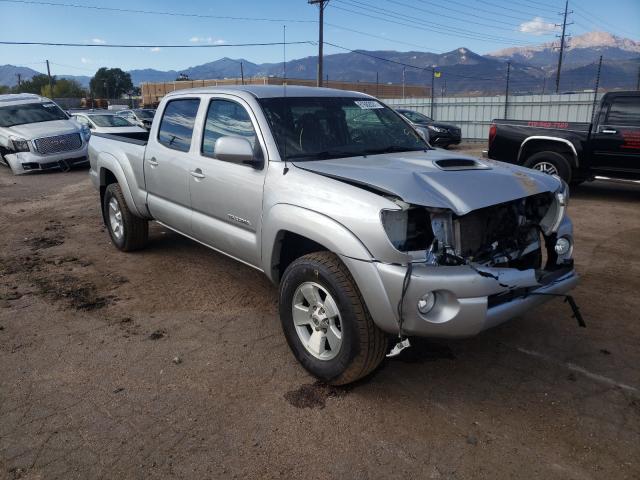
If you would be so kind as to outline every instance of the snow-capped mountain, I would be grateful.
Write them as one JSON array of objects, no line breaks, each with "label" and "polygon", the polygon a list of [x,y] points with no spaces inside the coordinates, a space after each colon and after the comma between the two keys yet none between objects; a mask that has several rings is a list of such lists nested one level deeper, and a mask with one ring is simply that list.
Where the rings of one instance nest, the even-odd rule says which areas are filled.
[{"label": "snow-capped mountain", "polygon": [[[625,60],[640,57],[640,42],[616,36],[607,32],[599,32],[595,31],[569,38],[565,51],[563,63],[567,68],[584,66],[596,61],[601,54],[606,61]],[[505,60],[510,60],[534,66],[541,67],[547,70],[555,68],[558,57],[558,42],[522,47],[511,47],[487,54],[487,56]]]}]

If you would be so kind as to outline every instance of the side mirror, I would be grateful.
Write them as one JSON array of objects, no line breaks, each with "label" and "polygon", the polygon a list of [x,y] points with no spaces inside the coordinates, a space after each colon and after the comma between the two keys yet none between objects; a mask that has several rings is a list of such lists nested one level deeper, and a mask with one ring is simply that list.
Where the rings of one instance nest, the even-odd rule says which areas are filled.
[{"label": "side mirror", "polygon": [[257,169],[261,168],[263,163],[261,159],[257,158],[251,145],[247,139],[241,137],[225,136],[217,139],[214,148],[215,158],[224,161],[243,164],[250,165]]}]

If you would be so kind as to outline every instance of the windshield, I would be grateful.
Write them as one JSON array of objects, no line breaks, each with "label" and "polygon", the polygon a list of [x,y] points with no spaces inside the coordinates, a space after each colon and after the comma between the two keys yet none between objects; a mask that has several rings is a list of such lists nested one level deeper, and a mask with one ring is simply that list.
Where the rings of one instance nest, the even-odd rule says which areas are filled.
[{"label": "windshield", "polygon": [[414,122],[418,123],[427,122],[432,122],[433,120],[429,117],[420,113],[413,111],[407,110],[403,110],[399,112],[401,113],[411,121]]},{"label": "windshield", "polygon": [[44,103],[33,103],[0,107],[0,127],[8,127],[26,124],[68,119],[68,117],[54,102],[46,102]]},{"label": "windshield", "polygon": [[425,150],[430,148],[415,131],[393,111],[375,100],[359,97],[344,98],[334,97],[281,97],[277,98],[264,98],[259,100],[275,138],[281,158],[288,160],[308,159],[313,160],[346,157],[382,153]]},{"label": "windshield", "polygon": [[155,112],[155,110],[149,109],[138,109],[140,110],[135,110],[135,113],[139,119],[153,119]]},{"label": "windshield", "polygon": [[133,125],[127,120],[125,118],[114,115],[92,115],[88,118],[99,127],[129,127]]}]

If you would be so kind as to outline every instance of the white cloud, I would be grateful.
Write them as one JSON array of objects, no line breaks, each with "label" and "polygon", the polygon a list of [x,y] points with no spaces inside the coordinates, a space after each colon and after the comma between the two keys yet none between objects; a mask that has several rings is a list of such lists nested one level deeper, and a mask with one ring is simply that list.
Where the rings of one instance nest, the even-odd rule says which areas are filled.
[{"label": "white cloud", "polygon": [[558,26],[552,23],[545,22],[542,17],[534,17],[531,21],[524,22],[519,25],[519,31],[523,33],[539,36],[551,33],[553,33],[558,30]]},{"label": "white cloud", "polygon": [[227,43],[226,40],[220,39],[214,39],[214,38],[210,36],[206,37],[202,37],[194,36],[189,39],[190,42],[195,43],[203,43],[217,45],[221,45]]},{"label": "white cloud", "polygon": [[156,53],[161,51],[161,48],[159,47],[154,47],[150,49],[150,51]]},{"label": "white cloud", "polygon": [[95,37],[97,38],[91,38],[92,43],[99,44],[104,44],[107,42],[104,39]]}]

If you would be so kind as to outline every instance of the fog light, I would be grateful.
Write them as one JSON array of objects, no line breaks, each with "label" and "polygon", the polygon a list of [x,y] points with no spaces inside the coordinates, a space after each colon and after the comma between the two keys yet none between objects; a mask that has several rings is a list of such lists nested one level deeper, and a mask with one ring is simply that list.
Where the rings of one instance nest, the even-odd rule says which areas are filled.
[{"label": "fog light", "polygon": [[555,252],[559,255],[565,255],[569,253],[571,248],[571,243],[569,239],[565,237],[561,237],[556,240],[555,248]]},{"label": "fog light", "polygon": [[426,314],[433,309],[436,299],[434,292],[427,292],[418,300],[417,305],[418,311],[422,314]]}]

